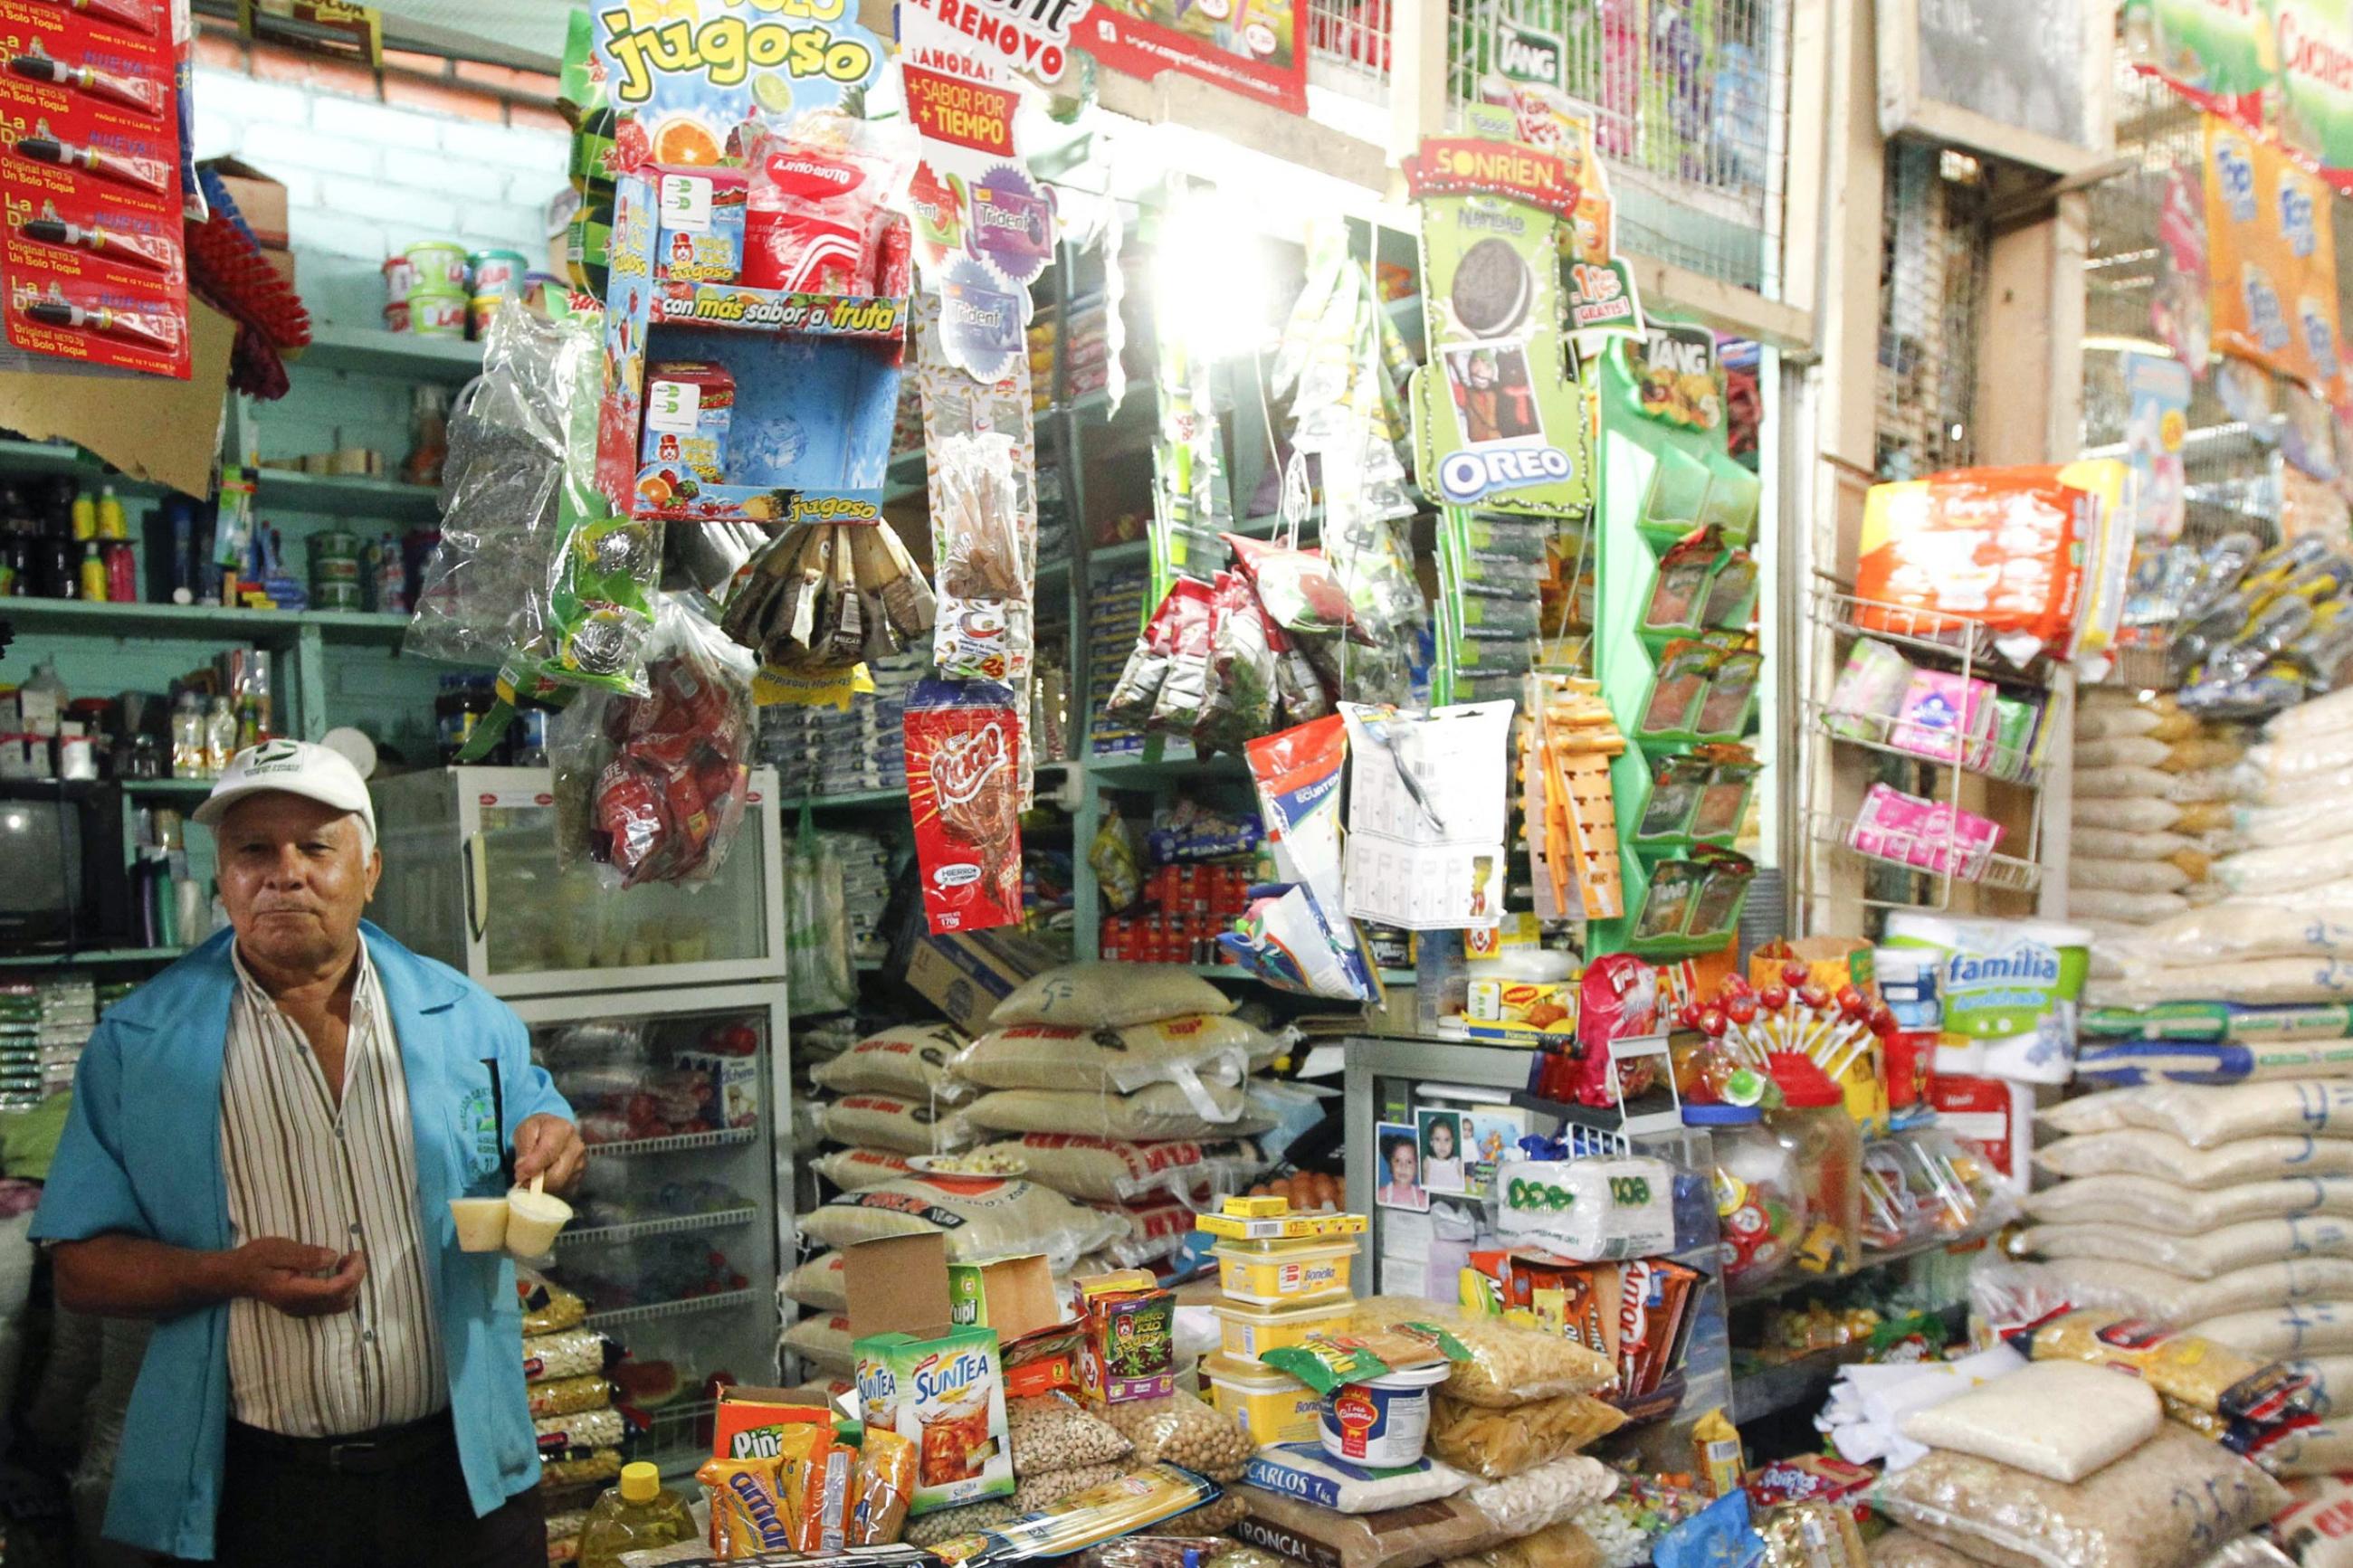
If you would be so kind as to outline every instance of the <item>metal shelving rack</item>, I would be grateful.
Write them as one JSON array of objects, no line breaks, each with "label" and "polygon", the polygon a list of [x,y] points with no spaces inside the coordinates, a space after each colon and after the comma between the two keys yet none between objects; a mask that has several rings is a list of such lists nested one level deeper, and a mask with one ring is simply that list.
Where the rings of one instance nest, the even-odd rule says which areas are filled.
[{"label": "metal shelving rack", "polygon": [[[1913,897],[1896,897],[1874,883],[1853,901],[1871,908],[1950,910],[1957,889],[1976,888],[2033,896],[2042,886],[2044,793],[2035,742],[2022,757],[2001,752],[1980,763],[1928,756],[1896,744],[1832,731],[1830,695],[1850,649],[1864,637],[1888,645],[1913,661],[2042,697],[2044,704],[2037,738],[2066,735],[2072,726],[2072,687],[2042,660],[2022,669],[2001,658],[1981,624],[1958,616],[1863,598],[1839,579],[1819,574],[1809,588],[1806,605],[1811,635],[1827,642],[1830,656],[1816,662],[1817,683],[1826,689],[1800,697],[1806,735],[1942,774],[1915,793],[1954,810],[1964,805],[1964,779],[1982,780],[1995,811],[2009,817],[2003,838],[2013,842],[2023,816],[2023,853],[1988,852],[1973,876],[1958,862],[1966,850],[1947,826],[1940,836],[1874,829],[1891,853],[1873,853],[1856,847],[1853,816],[1832,805],[1810,804],[1801,808],[1802,836],[1819,854],[1798,855],[1799,904],[1846,896],[1821,884],[1825,861],[1905,874]],[[1801,786],[1799,800],[1813,804],[1833,799],[1826,779],[1815,778]],[[1824,748],[1799,744],[1798,755],[1810,761]]]}]

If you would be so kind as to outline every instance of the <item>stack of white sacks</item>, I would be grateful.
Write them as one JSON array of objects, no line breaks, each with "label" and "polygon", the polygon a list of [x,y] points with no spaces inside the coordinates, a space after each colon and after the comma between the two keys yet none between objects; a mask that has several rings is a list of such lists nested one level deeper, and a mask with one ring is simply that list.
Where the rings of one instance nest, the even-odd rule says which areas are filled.
[{"label": "stack of white sacks", "polygon": [[2212,859],[2228,844],[2230,766],[2238,760],[2239,744],[2172,705],[2169,699],[2142,703],[2130,693],[2094,688],[2080,698],[2075,719],[2068,890],[2069,917],[2101,931],[2125,931],[2179,915],[2221,896],[2211,878]]},{"label": "stack of white sacks", "polygon": [[1279,1054],[1281,1040],[1232,1016],[1234,1003],[1208,982],[1175,968],[1100,963],[1065,966],[1034,977],[999,1004],[983,1034],[970,1040],[945,1022],[903,1025],[874,1033],[812,1069],[825,1147],[812,1163],[830,1196],[797,1218],[804,1247],[817,1249],[781,1285],[787,1300],[813,1310],[785,1331],[785,1344],[821,1377],[848,1376],[852,1362],[839,1249],[864,1239],[930,1229],[944,1233],[951,1262],[1039,1252],[1059,1275],[1169,1264],[1192,1235],[1198,1205],[1242,1187],[1263,1165],[1252,1136],[1272,1122],[1252,1101],[1250,1073]]}]

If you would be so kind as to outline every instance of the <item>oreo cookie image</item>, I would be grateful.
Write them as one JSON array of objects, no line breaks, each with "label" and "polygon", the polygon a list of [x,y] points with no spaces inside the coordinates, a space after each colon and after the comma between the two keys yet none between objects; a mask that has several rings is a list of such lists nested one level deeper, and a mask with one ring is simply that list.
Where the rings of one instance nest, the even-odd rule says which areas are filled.
[{"label": "oreo cookie image", "polygon": [[1462,330],[1477,337],[1494,337],[1518,327],[1529,311],[1535,283],[1527,265],[1509,241],[1491,235],[1473,243],[1457,263],[1449,299],[1456,321]]}]

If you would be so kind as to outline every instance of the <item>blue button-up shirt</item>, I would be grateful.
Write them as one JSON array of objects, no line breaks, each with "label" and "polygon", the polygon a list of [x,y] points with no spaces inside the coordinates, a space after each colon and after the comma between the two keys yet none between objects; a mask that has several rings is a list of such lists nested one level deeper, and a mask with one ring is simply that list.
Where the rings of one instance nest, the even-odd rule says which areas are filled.
[{"label": "blue button-up shirt", "polygon": [[[459,1252],[448,1200],[501,1190],[500,1160],[520,1121],[538,1113],[572,1116],[544,1071],[530,1064],[528,1031],[512,1010],[447,966],[413,953],[365,922],[361,931],[380,981],[406,1074],[415,1145],[422,1248],[448,1364],[449,1401],[466,1485],[478,1515],[537,1482],[540,1469],[522,1368],[520,1312],[511,1263],[503,1255]],[[221,1087],[229,1009],[236,986],[228,932],[218,933],[107,1012],[81,1058],[69,1121],[34,1226],[36,1239],[67,1241],[121,1233],[192,1249],[220,1251],[233,1246],[221,1155]],[[227,1304],[190,1310],[156,1325],[132,1399],[103,1533],[111,1539],[184,1559],[211,1559],[229,1413]],[[495,1059],[503,1094],[504,1125],[497,1123],[487,1059]]]}]

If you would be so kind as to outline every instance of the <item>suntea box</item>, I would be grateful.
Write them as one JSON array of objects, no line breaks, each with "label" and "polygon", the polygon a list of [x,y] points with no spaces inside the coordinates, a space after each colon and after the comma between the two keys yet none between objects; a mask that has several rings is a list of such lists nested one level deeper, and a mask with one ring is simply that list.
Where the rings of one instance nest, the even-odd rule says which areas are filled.
[{"label": "suntea box", "polygon": [[679,479],[685,478],[713,485],[724,483],[727,443],[736,394],[733,375],[723,365],[708,362],[665,362],[648,366],[641,459],[644,464],[676,465],[681,472],[672,479],[670,494],[681,494]]},{"label": "suntea box", "polygon": [[741,273],[749,177],[744,169],[712,166],[658,170],[656,192],[659,217],[657,264],[665,279],[682,281],[733,282]]},{"label": "suntea box", "polygon": [[895,1431],[917,1446],[917,1477],[909,1513],[917,1514],[1010,1494],[1016,1485],[1010,1458],[998,1334],[995,1328],[955,1326],[944,1237],[934,1232],[860,1243],[844,1251],[844,1278],[862,1418],[867,1425]]},{"label": "suntea box", "polygon": [[897,1331],[852,1342],[864,1424],[893,1430],[917,1445],[917,1478],[909,1512],[917,1514],[1010,1494],[1014,1489],[997,1336],[994,1330],[972,1328],[923,1337]]}]

